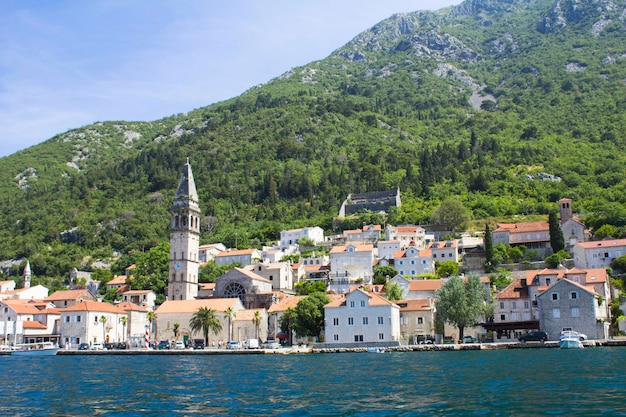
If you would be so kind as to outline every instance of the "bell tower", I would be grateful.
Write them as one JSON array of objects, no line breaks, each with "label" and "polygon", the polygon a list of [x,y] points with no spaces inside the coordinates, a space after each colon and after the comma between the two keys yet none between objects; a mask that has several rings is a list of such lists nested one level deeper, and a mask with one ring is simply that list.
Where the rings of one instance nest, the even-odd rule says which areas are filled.
[{"label": "bell tower", "polygon": [[201,213],[198,201],[198,196],[189,160],[188,158],[186,163],[183,167],[181,178],[176,193],[171,211],[170,238],[170,251],[168,289],[167,300],[191,300],[197,298],[198,288],[198,279],[199,263],[198,258],[200,227],[200,217]]}]

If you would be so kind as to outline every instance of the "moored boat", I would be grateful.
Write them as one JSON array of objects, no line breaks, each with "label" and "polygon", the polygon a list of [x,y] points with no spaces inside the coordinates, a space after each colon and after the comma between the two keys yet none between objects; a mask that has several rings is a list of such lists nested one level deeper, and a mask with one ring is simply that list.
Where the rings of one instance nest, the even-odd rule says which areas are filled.
[{"label": "moored boat", "polygon": [[584,348],[584,346],[582,342],[577,338],[561,338],[559,344],[560,348],[564,349],[579,348]]},{"label": "moored boat", "polygon": [[367,352],[370,353],[384,353],[385,351],[385,349],[380,347],[379,348],[373,347],[369,347],[371,348],[367,348]]},{"label": "moored boat", "polygon": [[12,355],[25,356],[51,356],[56,355],[59,349],[57,345],[52,342],[40,342],[36,343],[28,343],[16,345],[16,350],[11,351]]}]

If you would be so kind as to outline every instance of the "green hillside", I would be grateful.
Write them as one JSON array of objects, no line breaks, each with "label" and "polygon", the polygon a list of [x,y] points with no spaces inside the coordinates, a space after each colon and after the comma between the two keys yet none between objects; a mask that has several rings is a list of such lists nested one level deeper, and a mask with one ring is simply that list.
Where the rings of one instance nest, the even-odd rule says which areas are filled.
[{"label": "green hillside", "polygon": [[168,239],[169,211],[183,162],[190,157],[204,215],[202,242],[221,241],[228,246],[250,247],[279,237],[280,229],[315,224],[329,230],[342,200],[349,193],[384,190],[400,186],[404,206],[388,220],[393,223],[426,223],[439,203],[450,196],[460,199],[476,219],[516,215],[547,214],[561,197],[570,197],[589,226],[626,226],[626,32],[624,0],[599,2],[588,0],[468,0],[458,6],[437,11],[395,15],[364,32],[326,58],[292,70],[233,99],[152,122],[102,122],[63,133],[39,145],[0,160],[0,260],[30,258],[34,276],[66,277],[72,267],[82,268],[87,255],[106,260],[114,251],[125,253],[149,249]]}]

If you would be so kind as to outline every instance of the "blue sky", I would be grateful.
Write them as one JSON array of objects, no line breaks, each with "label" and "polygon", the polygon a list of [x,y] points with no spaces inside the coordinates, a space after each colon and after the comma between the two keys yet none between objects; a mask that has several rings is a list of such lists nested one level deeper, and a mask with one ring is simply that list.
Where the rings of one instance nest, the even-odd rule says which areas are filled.
[{"label": "blue sky", "polygon": [[462,2],[458,0],[173,0],[44,1],[37,0],[3,0],[0,5],[0,158],[42,142],[60,133],[99,121],[116,120],[134,120],[149,121],[201,107],[239,95],[251,87],[266,82],[290,69],[325,57],[363,31],[395,13],[438,9]]}]

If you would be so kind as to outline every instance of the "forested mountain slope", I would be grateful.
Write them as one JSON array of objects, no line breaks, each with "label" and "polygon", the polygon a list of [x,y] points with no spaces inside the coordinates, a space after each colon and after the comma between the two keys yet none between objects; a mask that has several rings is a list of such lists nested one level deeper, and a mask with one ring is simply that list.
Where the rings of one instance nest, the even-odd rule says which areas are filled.
[{"label": "forested mountain slope", "polygon": [[71,267],[80,267],[85,255],[106,258],[114,251],[145,250],[167,239],[170,207],[183,162],[190,157],[205,217],[202,239],[243,247],[278,238],[280,229],[315,224],[327,229],[347,193],[384,190],[400,186],[404,208],[390,217],[393,223],[425,223],[441,200],[451,196],[459,198],[477,219],[516,214],[545,214],[560,197],[571,197],[591,228],[605,224],[626,225],[626,5],[624,0],[470,0],[436,12],[399,13],[363,32],[323,60],[298,67],[236,98],[153,122],[102,122],[65,132],[41,144],[2,159],[0,175],[0,259],[29,257],[35,276],[66,275]]}]

